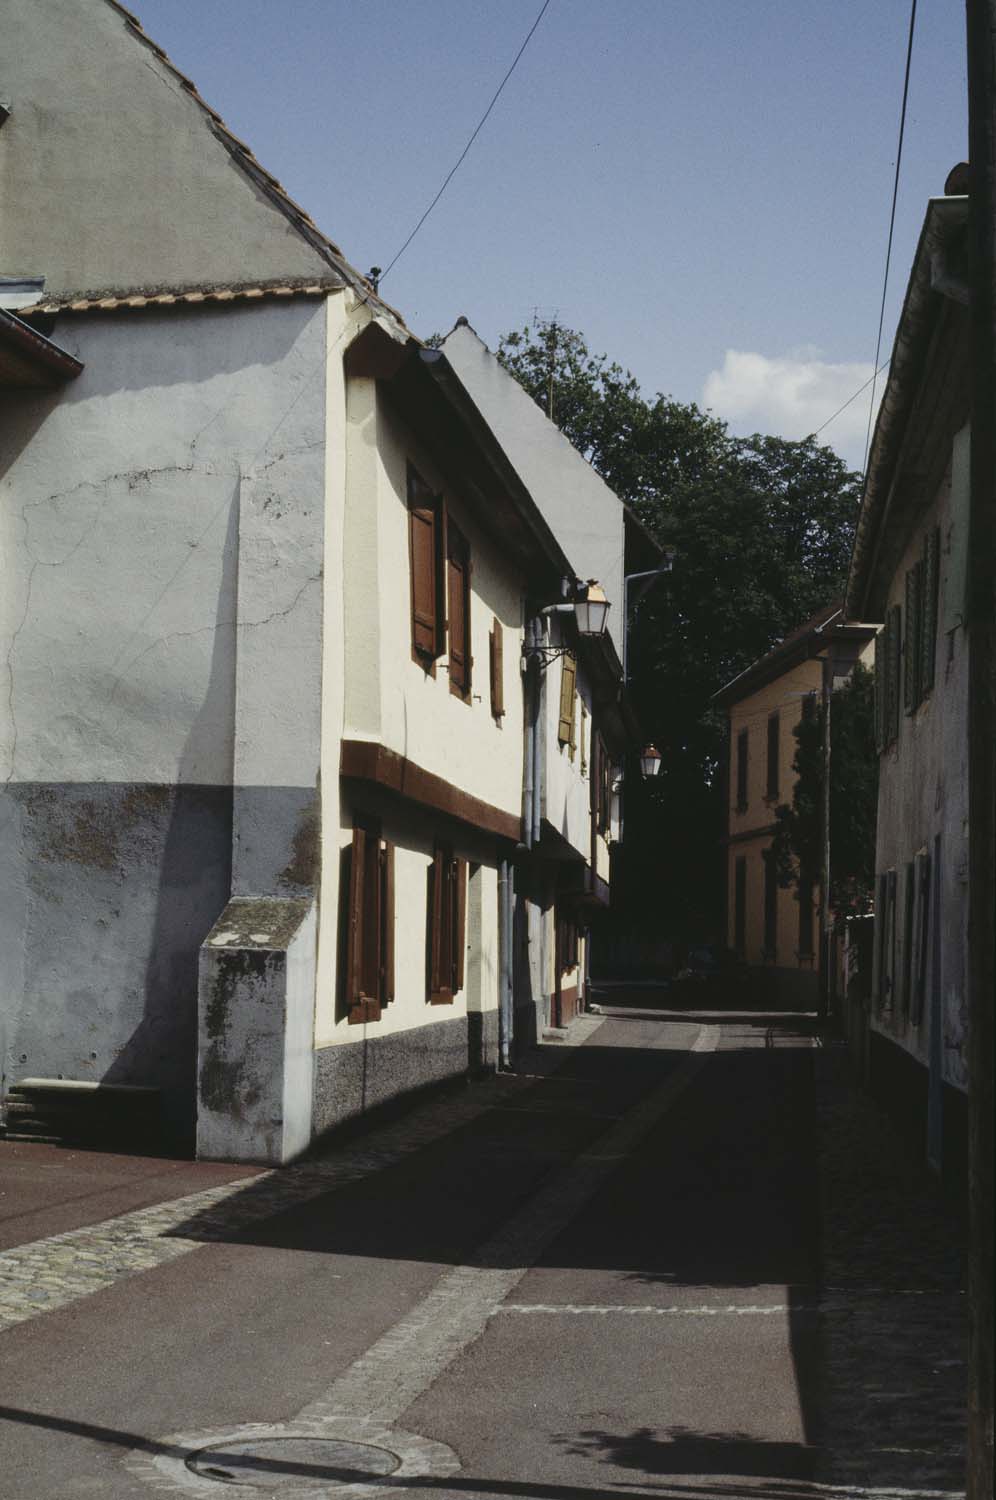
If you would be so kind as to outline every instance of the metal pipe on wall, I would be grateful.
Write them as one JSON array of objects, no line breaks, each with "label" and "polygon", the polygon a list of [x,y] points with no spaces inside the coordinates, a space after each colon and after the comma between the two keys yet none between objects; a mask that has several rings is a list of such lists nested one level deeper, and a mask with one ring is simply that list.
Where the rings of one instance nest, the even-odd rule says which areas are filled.
[{"label": "metal pipe on wall", "polygon": [[512,869],[510,862],[506,857],[499,861],[498,878],[499,912],[499,1067],[505,1069],[510,1068],[511,1058],[513,1023],[512,989],[512,962],[513,958],[512,931],[513,910]]}]

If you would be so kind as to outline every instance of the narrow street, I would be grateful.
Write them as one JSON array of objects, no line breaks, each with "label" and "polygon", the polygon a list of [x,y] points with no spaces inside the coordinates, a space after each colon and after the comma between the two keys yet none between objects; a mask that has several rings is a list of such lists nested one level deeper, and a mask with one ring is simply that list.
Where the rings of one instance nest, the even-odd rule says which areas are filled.
[{"label": "narrow street", "polygon": [[[519,1071],[449,1093],[280,1174],[156,1163],[152,1175],[128,1160],[8,1144],[0,1148],[0,1205],[12,1205],[0,1261],[0,1346],[5,1364],[3,1496],[224,1495],[226,1486],[283,1496],[422,1494],[466,1499],[597,1500],[629,1496],[954,1496],[962,1493],[965,1310],[957,1235],[944,1207],[882,1119],[849,1084],[841,1051],[808,1017],[666,1013],[643,1008],[635,1004],[578,1019],[571,1044],[539,1047]],[[37,1190],[28,1212],[16,1187],[27,1171]]]}]

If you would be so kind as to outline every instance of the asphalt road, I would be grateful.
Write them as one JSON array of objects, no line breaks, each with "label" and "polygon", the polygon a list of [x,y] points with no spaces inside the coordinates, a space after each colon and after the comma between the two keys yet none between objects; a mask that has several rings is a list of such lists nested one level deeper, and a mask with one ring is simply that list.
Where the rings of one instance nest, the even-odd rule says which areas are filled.
[{"label": "asphalt road", "polygon": [[[232,1184],[230,1229],[193,1211],[176,1231],[175,1258],[137,1273],[115,1275],[113,1240],[85,1253],[113,1260],[100,1285],[0,1333],[4,1393],[1,1497],[203,1495],[243,1492],[296,1497],[423,1494],[441,1500],[610,1500],[634,1495],[803,1499],[818,1471],[827,1374],[818,1304],[821,1232],[814,1149],[813,1026],[803,1018],[676,1018],[635,1010],[609,1013],[581,1046],[542,1049],[531,1075],[498,1079],[428,1108],[441,1130],[418,1133],[427,1112],[336,1149],[329,1162],[344,1178],[325,1189],[301,1175],[302,1200],[246,1224],[237,1211],[264,1179]],[[53,1245],[55,1297],[60,1267],[88,1242],[61,1238]]]}]

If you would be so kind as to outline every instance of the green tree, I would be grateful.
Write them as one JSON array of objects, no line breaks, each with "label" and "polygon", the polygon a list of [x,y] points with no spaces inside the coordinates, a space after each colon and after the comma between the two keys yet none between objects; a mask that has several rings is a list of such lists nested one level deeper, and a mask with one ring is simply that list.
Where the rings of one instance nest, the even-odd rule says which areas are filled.
[{"label": "green tree", "polygon": [[698,936],[717,929],[722,896],[724,718],[710,704],[717,690],[843,590],[857,509],[859,480],[834,453],[811,438],[796,442],[764,435],[736,439],[712,414],[659,393],[647,398],[633,375],[605,355],[592,355],[581,333],[547,321],[506,335],[499,344],[499,359],[661,543],[675,548],[674,570],[633,606],[630,621],[630,685],[642,720],[664,759],[655,785],[643,789],[628,777],[627,861],[634,868],[633,897],[672,926]]},{"label": "green tree", "polygon": [[[859,662],[844,686],[832,695],[830,727],[830,905],[837,914],[863,914],[870,909],[874,890],[876,825],[879,763],[875,744],[873,675]],[[794,884],[799,868],[818,878],[823,864],[822,838],[825,778],[825,715],[822,708],[812,719],[801,722],[795,731],[797,749],[792,766],[796,776],[791,804],[781,804],[776,810],[777,829],[772,841],[782,886]]]}]

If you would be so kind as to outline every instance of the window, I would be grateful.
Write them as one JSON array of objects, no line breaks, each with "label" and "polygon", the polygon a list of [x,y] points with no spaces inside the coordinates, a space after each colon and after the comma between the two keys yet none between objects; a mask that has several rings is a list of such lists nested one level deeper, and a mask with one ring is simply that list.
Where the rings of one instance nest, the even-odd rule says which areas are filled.
[{"label": "window", "polygon": [[576,716],[575,709],[576,687],[576,662],[574,656],[567,652],[562,658],[562,667],[558,731],[559,744],[569,746],[570,759],[574,759],[576,747]]},{"label": "window", "polygon": [[923,851],[916,855],[914,862],[915,878],[915,909],[913,927],[912,995],[910,1005],[910,1018],[913,1026],[919,1026],[922,1022],[927,985],[928,941],[929,937],[931,896],[931,857],[929,852]]},{"label": "window", "polygon": [[470,622],[470,591],[471,563],[468,542],[451,519],[447,526],[447,575],[449,626],[449,678],[451,691],[469,702],[471,692],[472,666]]},{"label": "window", "polygon": [[902,943],[902,965],[899,1001],[903,1015],[908,1017],[911,1013],[914,968],[915,879],[916,875],[914,861],[906,864],[904,880],[904,897]]},{"label": "window", "polygon": [[491,711],[496,720],[500,720],[504,715],[503,678],[503,634],[501,622],[495,617],[490,637],[490,679]]},{"label": "window", "polygon": [[734,936],[733,945],[738,957],[745,957],[746,937],[746,856],[736,857],[734,868]]},{"label": "window", "polygon": [[904,644],[904,698],[906,713],[913,713],[933,689],[936,643],[940,537],[936,528],[924,537],[922,558],[906,573],[906,636]]},{"label": "window", "polygon": [[800,870],[797,888],[798,910],[798,958],[811,960],[814,956],[814,883],[808,873]]},{"label": "window", "polygon": [[607,833],[610,827],[611,809],[611,766],[604,742],[599,732],[593,729],[591,738],[592,758],[591,805],[595,829],[599,833]]},{"label": "window", "polygon": [[357,1024],[379,1020],[383,1006],[394,999],[394,847],[381,838],[376,823],[360,824],[354,827],[351,847],[348,852],[348,903],[346,923],[345,1004],[349,1024]]},{"label": "window", "polygon": [[576,968],[578,963],[578,928],[576,914],[558,907],[556,918],[556,961],[558,973],[562,975]]},{"label": "window", "polygon": [[466,910],[466,860],[453,855],[452,849],[437,845],[428,873],[427,936],[427,997],[430,1004],[451,1004],[464,985]]},{"label": "window", "polygon": [[894,743],[898,737],[900,710],[900,675],[902,636],[902,607],[897,605],[889,609],[885,624],[876,637],[875,672],[875,710],[876,744],[880,753]]},{"label": "window", "polygon": [[766,795],[769,800],[777,799],[779,788],[780,717],[777,712],[770,715],[767,722],[767,756]]},{"label": "window", "polygon": [[412,466],[408,468],[408,487],[411,598],[412,604],[412,656],[428,670],[443,652],[445,637],[445,545],[446,517],[441,497],[432,493]]},{"label": "window", "polygon": [[737,734],[737,758],[736,785],[737,790],[736,811],[741,814],[747,810],[748,802],[748,731],[746,727]]},{"label": "window", "polygon": [[777,959],[777,921],[778,891],[777,866],[772,851],[766,849],[763,854],[764,868],[764,947],[763,956],[764,960],[774,963]]},{"label": "window", "polygon": [[897,878],[895,869],[881,874],[877,878],[875,914],[875,959],[874,968],[876,1001],[880,1011],[890,1008],[893,1003],[896,971],[896,932]]}]

